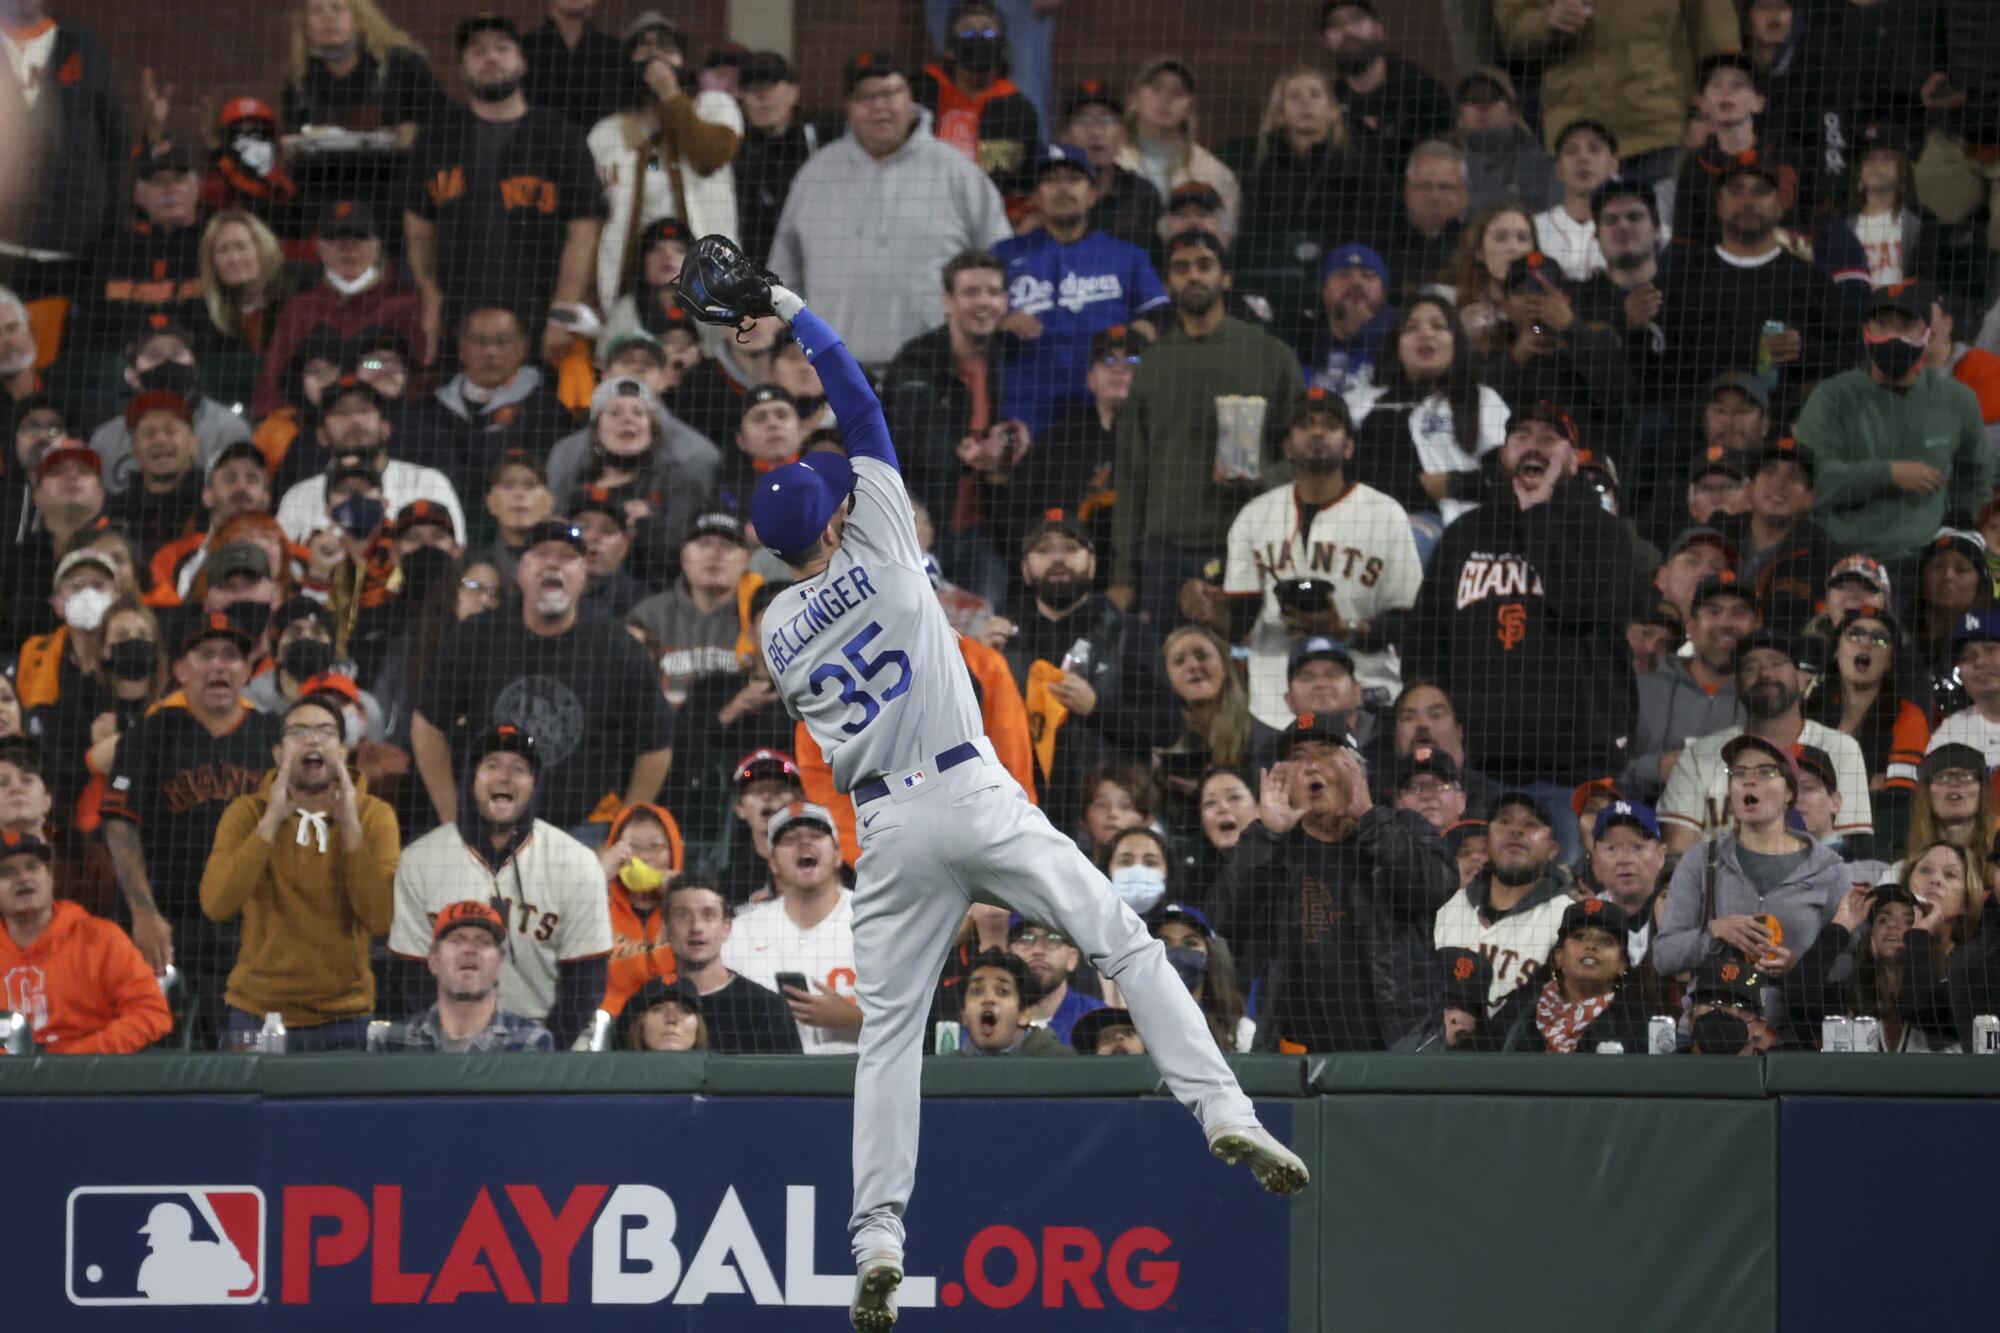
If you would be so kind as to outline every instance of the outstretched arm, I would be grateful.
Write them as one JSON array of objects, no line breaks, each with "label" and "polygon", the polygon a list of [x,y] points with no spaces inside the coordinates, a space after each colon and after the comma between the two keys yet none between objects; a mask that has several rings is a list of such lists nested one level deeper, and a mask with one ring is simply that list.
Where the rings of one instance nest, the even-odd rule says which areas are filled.
[{"label": "outstretched arm", "polygon": [[881,406],[866,376],[839,337],[823,320],[805,306],[802,298],[780,285],[771,285],[774,311],[789,324],[795,338],[819,374],[828,399],[838,418],[847,454],[851,460],[873,459],[901,471]]}]

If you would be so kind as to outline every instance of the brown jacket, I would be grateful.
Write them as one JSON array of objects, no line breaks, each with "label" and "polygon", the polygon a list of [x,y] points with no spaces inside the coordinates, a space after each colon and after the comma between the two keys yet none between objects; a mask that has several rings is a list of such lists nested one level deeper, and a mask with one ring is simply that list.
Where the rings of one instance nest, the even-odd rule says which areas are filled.
[{"label": "brown jacket", "polygon": [[400,833],[393,809],[367,793],[365,776],[353,776],[364,843],[355,852],[344,851],[338,825],[328,819],[326,850],[298,816],[287,819],[275,844],[257,835],[277,772],[267,773],[257,794],[235,798],[221,819],[200,886],[202,911],[214,921],[243,917],[238,957],[227,981],[226,1002],[253,1015],[279,1011],[288,1027],[312,1027],[336,1019],[370,1015],[375,1005],[375,980],[369,964],[369,938],[386,934],[392,918],[392,888],[400,854]]}]

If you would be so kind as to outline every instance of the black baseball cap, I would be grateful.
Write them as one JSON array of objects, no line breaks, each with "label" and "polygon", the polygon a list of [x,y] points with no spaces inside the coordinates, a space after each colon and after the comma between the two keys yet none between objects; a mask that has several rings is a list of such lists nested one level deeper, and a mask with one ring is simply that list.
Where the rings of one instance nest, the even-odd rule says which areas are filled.
[{"label": "black baseball cap", "polygon": [[33,833],[10,830],[0,834],[0,860],[19,855],[31,855],[46,864],[52,863],[53,851],[49,844]]},{"label": "black baseball cap", "polygon": [[1738,581],[1733,570],[1724,569],[1720,573],[1706,577],[1698,584],[1690,600],[1689,615],[1697,614],[1706,602],[1720,598],[1731,597],[1739,599],[1754,607],[1755,600],[1751,592]]},{"label": "black baseball cap", "polygon": [[842,87],[844,96],[852,96],[858,85],[867,79],[893,77],[903,73],[897,60],[885,50],[864,50],[851,57],[843,68]]},{"label": "black baseball cap", "polygon": [[1404,757],[1397,766],[1396,786],[1399,791],[1412,779],[1421,775],[1433,776],[1445,782],[1455,784],[1461,782],[1461,774],[1457,763],[1450,753],[1439,747],[1427,744],[1418,744]]},{"label": "black baseball cap", "polygon": [[349,480],[360,479],[370,486],[379,489],[382,485],[381,474],[374,468],[363,462],[356,455],[343,455],[327,470],[325,488],[329,497],[336,487]]},{"label": "black baseball cap", "polygon": [[1545,399],[1537,401],[1523,411],[1515,413],[1509,423],[1509,431],[1516,423],[1535,422],[1548,426],[1570,443],[1573,449],[1582,449],[1582,442],[1580,430],[1574,418],[1565,408]]},{"label": "black baseball cap", "polygon": [[1315,386],[1304,391],[1290,423],[1293,427],[1315,418],[1327,418],[1351,434],[1354,428],[1350,409],[1343,397],[1322,387]]},{"label": "black baseball cap", "polygon": [[1103,1006],[1081,1015],[1072,1026],[1069,1040],[1073,1049],[1083,1055],[1095,1055],[1099,1039],[1105,1030],[1118,1026],[1131,1027],[1136,1032],[1136,1024],[1129,1010],[1116,1006]]},{"label": "black baseball cap", "polygon": [[212,479],[219,468],[232,461],[243,460],[253,462],[268,472],[268,464],[263,454],[253,442],[239,439],[227,445],[208,463],[204,472],[204,479]]},{"label": "black baseball cap", "polygon": [[396,513],[391,530],[399,535],[421,526],[436,526],[453,535],[456,531],[451,512],[438,502],[420,498],[410,502]]},{"label": "black baseball cap", "polygon": [[690,542],[708,536],[722,536],[739,545],[745,542],[745,527],[741,517],[727,510],[711,509],[698,514],[691,523],[684,542]]},{"label": "black baseball cap", "polygon": [[518,46],[521,40],[517,26],[511,18],[493,11],[485,11],[470,16],[459,22],[454,31],[455,50],[461,55],[476,36],[483,32],[494,31],[504,33]]},{"label": "black baseball cap", "polygon": [[1345,646],[1335,639],[1325,636],[1308,636],[1298,641],[1288,653],[1286,678],[1288,683],[1304,665],[1317,660],[1335,661],[1352,676],[1355,670],[1355,660]]},{"label": "black baseball cap", "polygon": [[767,382],[754,387],[746,394],[739,412],[739,420],[757,407],[774,402],[782,403],[797,412],[798,406],[796,398],[779,384]]},{"label": "black baseball cap", "polygon": [[1544,280],[1559,286],[1560,271],[1540,250],[1532,250],[1515,258],[1510,264],[1503,282],[1503,291],[1510,294],[1525,290],[1540,291]]},{"label": "black baseball cap", "polygon": [[327,202],[320,211],[318,225],[318,237],[323,240],[344,239],[375,239],[380,237],[381,231],[372,208],[367,203],[346,199],[335,199]]},{"label": "black baseball cap", "polygon": [[1321,744],[1358,751],[1360,746],[1338,715],[1329,713],[1316,713],[1308,711],[1297,715],[1280,733],[1277,745],[1277,758],[1286,760],[1303,744]]},{"label": "black baseball cap", "polygon": [[563,544],[580,553],[584,547],[581,529],[567,520],[546,519],[531,526],[526,532],[521,550],[524,555],[540,544],[551,542]]},{"label": "black baseball cap", "polygon": [[1446,947],[1437,950],[1443,973],[1442,1006],[1461,1009],[1482,1016],[1487,1014],[1492,983],[1491,962],[1477,950],[1458,947]]},{"label": "black baseball cap", "polygon": [[1489,833],[1489,825],[1485,819],[1461,819],[1447,826],[1440,835],[1447,850],[1455,856],[1467,841],[1476,837],[1485,838]]},{"label": "black baseball cap", "polygon": [[1559,941],[1583,928],[1597,928],[1612,933],[1622,942],[1630,928],[1630,917],[1617,903],[1605,898],[1589,898],[1571,904],[1563,913],[1557,936]]},{"label": "black baseball cap", "polygon": [[270,631],[274,638],[281,635],[291,624],[304,620],[312,620],[319,624],[331,638],[336,632],[334,616],[327,605],[314,598],[300,594],[287,599],[271,614]]},{"label": "black baseball cap", "polygon": [[191,151],[172,140],[162,140],[133,149],[136,160],[135,180],[143,180],[159,172],[194,173],[197,169],[196,159]]},{"label": "black baseball cap", "polygon": [[1166,199],[1166,212],[1171,213],[1184,208],[1192,207],[1211,212],[1225,211],[1225,202],[1216,187],[1205,181],[1191,180],[1174,187]]},{"label": "black baseball cap", "polygon": [[1953,770],[1965,770],[1984,777],[1989,770],[1983,750],[1961,742],[1948,742],[1931,749],[1920,763],[1918,777],[1920,783],[1929,783],[1940,773]]},{"label": "black baseball cap", "polygon": [[496,486],[504,473],[514,467],[527,468],[544,487],[548,484],[548,473],[543,463],[525,450],[511,449],[504,452],[493,464],[488,473],[487,486],[489,491]]},{"label": "black baseball cap", "polygon": [[1768,148],[1753,147],[1728,158],[1722,165],[1717,175],[1718,188],[1737,176],[1748,175],[1759,177],[1771,185],[1773,189],[1781,189],[1784,183],[1787,164]]},{"label": "black baseball cap", "polygon": [[1503,809],[1513,807],[1525,810],[1547,828],[1554,830],[1554,821],[1546,804],[1529,791],[1517,789],[1502,793],[1494,802],[1488,813],[1488,821],[1495,819]]},{"label": "black baseball cap", "polygon": [[330,413],[333,407],[340,399],[357,396],[362,397],[371,403],[379,413],[388,413],[391,403],[373,384],[353,373],[342,374],[323,392],[321,406],[322,413]]},{"label": "black baseball cap", "polygon": [[1150,345],[1147,339],[1129,324],[1117,324],[1099,330],[1091,336],[1090,357],[1094,362],[1113,355],[1142,355]]},{"label": "black baseball cap", "polygon": [[513,723],[499,723],[490,727],[477,738],[472,748],[470,762],[475,769],[483,759],[496,752],[508,752],[518,754],[526,760],[532,773],[538,775],[541,764],[535,741],[531,734]]},{"label": "black baseball cap", "polygon": [[575,525],[585,514],[598,514],[610,519],[621,526],[625,523],[626,517],[621,502],[611,491],[599,485],[591,484],[583,487],[578,494],[578,498],[569,506],[568,520]]},{"label": "black baseball cap", "polygon": [[797,784],[800,771],[791,755],[771,747],[762,747],[748,753],[739,760],[732,773],[732,785],[739,789],[753,782],[764,780],[782,780]]},{"label": "black baseball cap", "polygon": [[1122,100],[1102,81],[1091,77],[1074,86],[1066,93],[1061,106],[1061,115],[1064,120],[1072,120],[1083,107],[1097,105],[1108,107],[1114,114],[1122,117],[1125,109]]},{"label": "black baseball cap", "polygon": [[1218,236],[1204,229],[1196,228],[1177,233],[1166,245],[1166,257],[1169,263],[1173,256],[1184,250],[1192,248],[1202,248],[1214,254],[1221,266],[1227,271],[1230,262],[1228,248]]},{"label": "black baseball cap", "polygon": [[1721,958],[1708,960],[1694,969],[1689,995],[1694,1004],[1708,1003],[1745,1008],[1762,1013],[1765,979],[1755,966],[1736,958]]},{"label": "black baseball cap", "polygon": [[1064,536],[1095,554],[1094,543],[1086,526],[1068,511],[1059,508],[1046,511],[1040,520],[1027,531],[1022,544],[1023,557],[1032,552],[1043,537],[1053,534]]},{"label": "black baseball cap", "polygon": [[1768,412],[1770,405],[1770,390],[1761,378],[1751,372],[1731,371],[1717,375],[1710,383],[1706,402],[1712,402],[1720,394],[1726,391],[1734,391],[1748,398],[1761,409]]},{"label": "black baseball cap", "polygon": [[1728,476],[1740,482],[1748,479],[1744,454],[1721,445],[1709,445],[1697,454],[1690,469],[1688,480],[1691,485],[1697,483],[1710,476],[1719,474]]},{"label": "black baseball cap", "polygon": [[210,613],[196,617],[184,625],[179,642],[179,654],[185,655],[201,644],[213,639],[222,639],[233,643],[247,655],[252,648],[252,637],[236,620],[226,613]]},{"label": "black baseball cap", "polygon": [[1769,650],[1781,653],[1789,661],[1796,663],[1797,657],[1796,645],[1791,636],[1776,628],[1768,626],[1760,626],[1738,640],[1734,656],[1734,670],[1740,671],[1745,660],[1752,651]]},{"label": "black baseball cap", "polygon": [[789,63],[783,55],[774,51],[761,50],[748,53],[738,62],[738,89],[764,86],[776,83],[796,83],[796,77]]},{"label": "black baseball cap", "polygon": [[1828,792],[1837,792],[1839,788],[1838,779],[1831,756],[1821,748],[1803,744],[1798,747],[1797,764],[1801,774],[1812,774]]},{"label": "black baseball cap", "polygon": [[1936,287],[1929,282],[1912,279],[1887,286],[1875,288],[1865,299],[1863,305],[1864,320],[1883,310],[1890,310],[1925,324],[1931,323],[1933,306],[1939,299]]},{"label": "black baseball cap", "polygon": [[1802,448],[1794,437],[1788,435],[1767,442],[1749,453],[1748,460],[1753,476],[1771,463],[1794,463],[1803,469],[1810,485],[1816,480],[1816,466],[1812,452]]}]

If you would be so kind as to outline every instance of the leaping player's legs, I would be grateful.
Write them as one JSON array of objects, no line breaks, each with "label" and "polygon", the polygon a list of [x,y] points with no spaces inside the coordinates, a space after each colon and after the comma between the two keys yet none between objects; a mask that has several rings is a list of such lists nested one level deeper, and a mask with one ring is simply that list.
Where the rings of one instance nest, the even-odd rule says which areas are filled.
[{"label": "leaping player's legs", "polygon": [[854,1207],[849,1227],[856,1259],[891,1251],[900,1260],[904,1246],[903,1216],[914,1184],[918,1147],[921,1070],[933,996],[952,940],[970,905],[939,857],[923,812],[930,802],[920,801],[888,811],[894,823],[870,835],[857,871],[853,922],[857,999],[863,1014],[853,1108]]},{"label": "leaping player's legs", "polygon": [[1219,1130],[1255,1123],[1254,1110],[1219,1051],[1196,1002],[1138,916],[1118,898],[1101,872],[1010,783],[1011,792],[993,794],[981,807],[981,828],[960,843],[971,850],[959,869],[966,878],[977,876],[975,892],[1000,897],[1025,917],[1059,927],[1095,967],[1118,982],[1146,1048],[1173,1094],[1194,1113],[1211,1139]]}]

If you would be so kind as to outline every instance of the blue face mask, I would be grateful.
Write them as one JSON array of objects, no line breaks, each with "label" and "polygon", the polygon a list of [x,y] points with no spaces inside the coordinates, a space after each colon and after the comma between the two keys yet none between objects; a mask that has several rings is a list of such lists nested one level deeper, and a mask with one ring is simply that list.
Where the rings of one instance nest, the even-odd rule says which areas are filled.
[{"label": "blue face mask", "polygon": [[1114,870],[1109,876],[1112,886],[1119,896],[1134,912],[1142,915],[1158,903],[1164,895],[1166,880],[1164,871],[1158,868],[1141,865],[1131,865]]},{"label": "blue face mask", "polygon": [[1191,992],[1199,987],[1204,979],[1208,963],[1208,956],[1205,950],[1187,947],[1165,949],[1166,958]]},{"label": "blue face mask", "polygon": [[387,510],[383,499],[358,493],[344,499],[332,509],[331,514],[336,524],[353,539],[358,541],[372,534],[382,522]]}]

